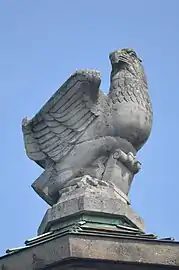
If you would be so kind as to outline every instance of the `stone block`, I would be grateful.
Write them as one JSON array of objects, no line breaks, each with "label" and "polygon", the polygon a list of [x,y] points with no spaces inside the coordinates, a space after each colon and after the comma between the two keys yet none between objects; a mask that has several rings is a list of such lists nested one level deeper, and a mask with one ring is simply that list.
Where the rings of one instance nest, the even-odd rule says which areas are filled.
[{"label": "stone block", "polygon": [[111,237],[108,235],[102,237],[99,235],[87,235],[78,233],[74,233],[58,237],[52,237],[47,241],[42,240],[35,244],[0,258],[0,269],[15,270],[28,269],[26,270],[41,269],[62,270],[71,269],[81,270],[90,269],[99,270],[111,268],[113,270],[134,270],[138,269],[143,270],[150,270],[179,269],[178,256],[179,258],[179,243],[177,242],[156,240],[149,240],[136,238],[132,239],[123,237],[119,235],[115,237]]},{"label": "stone block", "polygon": [[71,220],[73,215],[77,215],[83,213],[90,213],[98,215],[112,216],[118,218],[123,217],[126,223],[125,225],[129,224],[129,225],[142,231],[145,229],[143,220],[138,216],[136,214],[125,200],[123,200],[120,194],[117,190],[110,186],[94,185],[90,184],[89,186],[86,182],[76,189],[65,193],[62,195],[58,203],[52,207],[48,209],[39,227],[38,234],[42,234],[52,229],[54,225],[60,223],[64,220],[69,218],[69,216]]}]

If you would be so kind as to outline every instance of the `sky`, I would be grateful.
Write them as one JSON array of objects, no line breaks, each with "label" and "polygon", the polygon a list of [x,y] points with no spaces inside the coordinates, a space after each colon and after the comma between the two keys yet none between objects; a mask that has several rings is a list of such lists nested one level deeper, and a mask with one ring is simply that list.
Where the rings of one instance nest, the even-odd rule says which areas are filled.
[{"label": "sky", "polygon": [[0,141],[1,149],[0,166],[1,170],[0,181],[0,218],[0,254],[4,253],[7,248],[22,246],[25,240],[35,236],[39,225],[48,206],[31,188],[31,184],[43,171],[32,161],[28,159],[25,153],[21,129],[21,121],[25,116],[32,117],[51,96],[75,70],[86,68],[101,70],[102,78],[101,89],[107,93],[109,86],[110,65],[108,57],[109,53],[117,48],[133,47],[143,60],[144,65],[148,80],[154,115],[153,129],[150,138],[138,155],[138,157],[142,164],[142,169],[135,178],[130,193],[132,208],[145,220],[147,232],[163,237],[171,236],[179,240],[179,183],[178,179],[179,153],[178,141],[179,131],[178,118],[179,102],[179,82],[179,19],[178,15],[179,5],[179,0],[130,0],[126,1],[120,0],[94,0],[88,1],[74,0],[30,0],[0,0],[0,7],[0,108],[1,124]]}]

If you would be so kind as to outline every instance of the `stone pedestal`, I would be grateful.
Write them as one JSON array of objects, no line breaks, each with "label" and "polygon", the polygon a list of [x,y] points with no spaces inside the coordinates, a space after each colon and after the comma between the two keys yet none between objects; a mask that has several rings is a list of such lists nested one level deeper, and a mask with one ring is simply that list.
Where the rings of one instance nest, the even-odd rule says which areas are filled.
[{"label": "stone pedestal", "polygon": [[25,270],[42,269],[65,270],[69,269],[78,270],[94,270],[111,269],[117,270],[121,269],[128,270],[146,270],[150,269],[154,270],[175,269],[179,269],[179,243],[165,240],[160,240],[154,239],[150,236],[142,235],[131,232],[124,233],[121,228],[111,229],[102,227],[97,229],[93,228],[89,228],[82,225],[65,232],[53,232],[31,240],[26,241],[26,247],[12,250],[9,250],[9,254],[0,258],[0,269],[5,270]]},{"label": "stone pedestal", "polygon": [[25,241],[25,246],[23,247],[7,250],[7,255],[0,258],[0,269],[5,270],[31,270],[35,269],[68,270],[100,270],[107,269],[116,270],[120,269],[125,270],[146,270],[151,269],[155,270],[174,269],[179,269],[179,243],[175,242],[170,239],[158,239],[155,235],[149,234],[145,234],[143,221],[135,214],[128,203],[124,200],[119,192],[112,187],[102,182],[94,181],[86,176],[75,189],[69,190],[60,197],[59,203],[48,210],[39,228],[39,236]]},{"label": "stone pedestal", "polygon": [[121,225],[127,226],[144,232],[144,223],[142,219],[134,212],[121,192],[115,186],[111,186],[106,182],[100,180],[94,179],[89,176],[84,176],[75,188],[62,194],[58,203],[52,207],[48,209],[40,226],[38,232],[39,235],[53,230],[61,229],[74,223],[79,221],[82,222],[90,221],[94,223]]}]

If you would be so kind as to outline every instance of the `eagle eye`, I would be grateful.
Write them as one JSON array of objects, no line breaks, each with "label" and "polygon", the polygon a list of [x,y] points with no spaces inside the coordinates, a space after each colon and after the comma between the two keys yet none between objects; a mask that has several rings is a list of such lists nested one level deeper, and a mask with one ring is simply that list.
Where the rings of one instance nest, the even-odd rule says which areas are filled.
[{"label": "eagle eye", "polygon": [[141,63],[142,61],[133,50],[129,50],[127,51],[130,56],[133,56],[136,57]]},{"label": "eagle eye", "polygon": [[137,57],[137,55],[134,51],[130,51],[129,53],[132,57],[133,56]]}]

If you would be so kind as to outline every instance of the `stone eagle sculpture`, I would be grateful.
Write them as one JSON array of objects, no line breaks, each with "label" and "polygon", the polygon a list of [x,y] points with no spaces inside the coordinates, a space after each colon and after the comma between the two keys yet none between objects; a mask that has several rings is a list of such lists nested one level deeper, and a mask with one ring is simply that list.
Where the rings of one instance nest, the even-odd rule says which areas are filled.
[{"label": "stone eagle sculpture", "polygon": [[70,187],[85,175],[89,175],[101,182],[110,182],[120,190],[123,197],[127,196],[134,175],[140,168],[140,163],[136,160],[135,156],[137,152],[144,144],[147,140],[150,134],[152,125],[152,109],[149,95],[147,82],[141,59],[137,55],[133,49],[123,49],[112,52],[109,56],[111,62],[112,68],[110,79],[110,89],[107,96],[100,89],[101,78],[99,72],[91,70],[81,70],[74,73],[55,93],[36,115],[30,120],[24,119],[22,124],[25,146],[28,157],[34,161],[44,169],[42,175],[34,182],[32,186],[35,190],[45,201],[51,205],[56,204],[65,187]]}]

